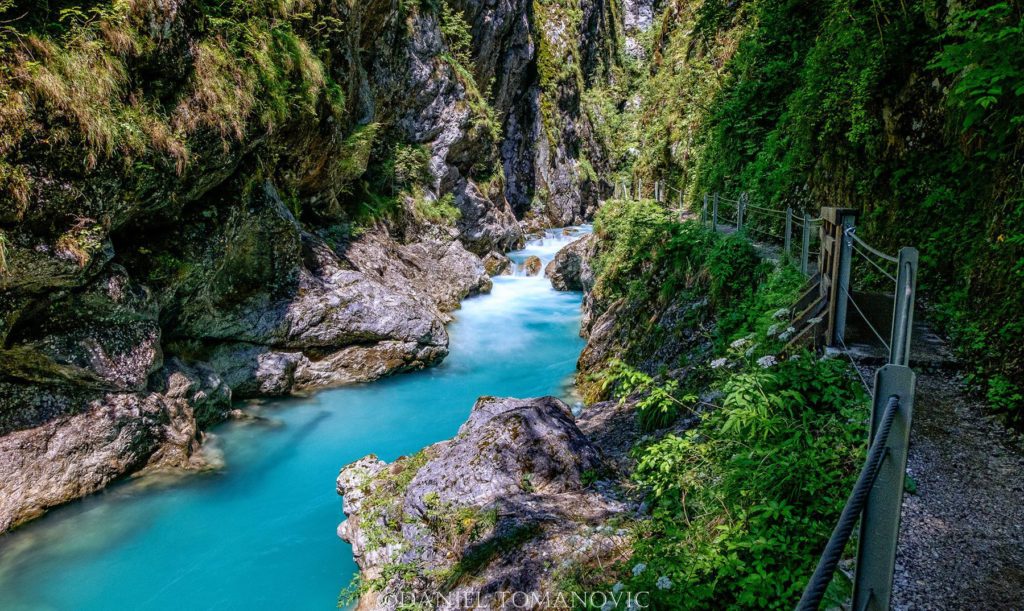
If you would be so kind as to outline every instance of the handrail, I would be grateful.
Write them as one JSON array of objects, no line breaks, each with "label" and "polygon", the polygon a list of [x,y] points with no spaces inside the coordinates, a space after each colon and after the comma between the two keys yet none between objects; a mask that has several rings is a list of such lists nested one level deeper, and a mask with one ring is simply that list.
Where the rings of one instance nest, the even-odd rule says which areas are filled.
[{"label": "handrail", "polygon": [[[784,243],[784,255],[790,258],[793,239],[799,239],[799,268],[816,283],[807,295],[818,300],[799,307],[807,317],[814,308],[826,308],[827,317],[793,319],[812,331],[816,347],[824,344],[841,348],[873,399],[869,455],[797,608],[802,611],[818,608],[859,518],[861,522],[853,597],[855,609],[865,609],[869,599],[886,608],[890,600],[915,383],[909,360],[918,260],[917,250],[904,247],[897,259],[866,244],[855,232],[856,210],[824,207],[817,218],[790,208],[783,211],[751,204],[747,192],[734,199],[710,192],[703,197],[700,218],[717,232],[721,222],[753,238]],[[851,262],[858,255],[895,283],[894,315],[888,341],[850,292]],[[889,353],[888,364],[877,371],[871,389],[844,340],[847,308],[852,306],[871,333]],[[886,269],[886,262],[899,264],[895,276]],[[770,231],[778,226],[781,216],[785,237]],[[794,227],[802,230],[800,238],[793,235]],[[809,262],[817,260],[813,271]],[[777,216],[758,217],[760,213]],[[886,477],[877,476],[882,469]]]},{"label": "handrail", "polygon": [[899,396],[891,396],[888,400],[878,431],[872,443],[865,463],[814,572],[797,606],[797,611],[816,611],[819,607],[856,524],[866,505],[870,491],[877,479],[882,462],[887,452],[888,440],[896,414],[900,407]]},{"label": "handrail", "polygon": [[854,232],[850,234],[855,242],[871,253],[892,263],[898,263],[899,259],[898,258],[884,253],[870,246]]},{"label": "handrail", "polygon": [[[870,246],[855,233],[856,210],[824,207],[817,219],[788,207],[784,212],[750,204],[746,192],[736,199],[727,198],[716,192],[703,195],[699,219],[718,232],[720,223],[731,224],[750,239],[756,234],[782,241],[785,257],[792,257],[793,227],[801,227],[798,266],[815,284],[801,300],[800,313],[792,322],[813,333],[815,344],[841,347],[863,384],[873,396],[870,450],[854,487],[797,608],[801,611],[817,610],[841,558],[857,521],[861,520],[853,594],[853,609],[864,610],[871,604],[886,609],[890,602],[914,396],[915,376],[909,365],[918,264],[917,249],[902,248],[897,259]],[[850,292],[851,262],[858,255],[895,283],[892,329],[887,342]],[[844,340],[847,309],[851,304],[870,331],[889,352],[888,364],[876,371],[874,386],[870,388]],[[784,215],[784,237],[768,230],[777,225],[762,218],[759,226],[748,219],[750,211]],[[877,259],[898,264],[895,278]],[[811,314],[825,308],[826,316]],[[735,214],[735,218],[725,217],[726,209]],[[817,250],[811,250],[812,240],[816,240]],[[809,261],[818,260],[812,271]]]}]

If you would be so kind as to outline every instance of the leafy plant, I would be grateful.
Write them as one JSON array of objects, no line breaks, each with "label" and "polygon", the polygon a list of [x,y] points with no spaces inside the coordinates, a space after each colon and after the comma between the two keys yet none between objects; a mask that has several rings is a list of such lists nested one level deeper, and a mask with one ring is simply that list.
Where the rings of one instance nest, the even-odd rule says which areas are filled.
[{"label": "leafy plant", "polygon": [[448,193],[437,199],[421,190],[414,194],[414,212],[419,218],[427,221],[449,225],[454,225],[461,217],[461,211],[455,204],[454,194]]},{"label": "leafy plant", "polygon": [[680,609],[737,608],[762,609],[793,608],[843,506],[861,460],[866,432],[866,400],[843,361],[818,359],[808,353],[769,369],[754,366],[737,371],[722,380],[722,407],[705,412],[698,427],[682,435],[672,435],[637,450],[636,482],[653,494],[652,518],[640,526],[633,559],[621,568],[620,580],[633,591],[649,591],[657,607]]},{"label": "leafy plant", "polygon": [[653,377],[641,372],[617,359],[613,359],[601,373],[603,391],[610,391],[620,399],[620,403],[625,404],[628,399],[636,398],[635,406],[639,413],[638,423],[642,431],[648,432],[667,427],[675,421],[681,411],[691,411],[699,399],[695,394],[682,394],[678,381],[670,379],[657,383]]}]

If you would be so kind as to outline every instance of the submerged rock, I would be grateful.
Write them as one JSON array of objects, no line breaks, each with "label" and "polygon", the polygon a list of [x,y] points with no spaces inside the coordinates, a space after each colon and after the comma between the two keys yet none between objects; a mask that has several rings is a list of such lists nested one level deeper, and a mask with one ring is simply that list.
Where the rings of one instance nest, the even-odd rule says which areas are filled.
[{"label": "submerged rock", "polygon": [[[511,608],[512,602],[501,594],[519,591],[529,593],[558,592],[552,580],[558,564],[609,557],[624,546],[623,533],[603,533],[597,526],[626,510],[625,503],[589,485],[606,467],[599,451],[578,428],[567,405],[551,397],[522,400],[485,397],[478,400],[470,416],[453,439],[430,446],[417,455],[387,464],[370,455],[341,470],[337,483],[347,518],[339,527],[339,535],[351,544],[364,579],[377,581],[380,590],[363,596],[359,609],[395,609],[403,597],[453,593],[452,599],[479,599],[486,608]],[[397,578],[387,568],[402,564],[416,575]]]},{"label": "submerged rock", "polygon": [[553,287],[560,291],[589,291],[593,286],[594,274],[590,266],[590,261],[593,256],[596,240],[593,236],[589,235],[571,243],[559,251],[545,269],[545,276],[550,278]]},{"label": "submerged rock", "polygon": [[513,266],[512,262],[506,255],[496,252],[491,252],[486,255],[483,260],[486,272],[491,277],[510,274]]},{"label": "submerged rock", "polygon": [[537,276],[541,271],[543,263],[539,257],[535,256],[528,256],[523,264],[523,270],[527,276]]}]

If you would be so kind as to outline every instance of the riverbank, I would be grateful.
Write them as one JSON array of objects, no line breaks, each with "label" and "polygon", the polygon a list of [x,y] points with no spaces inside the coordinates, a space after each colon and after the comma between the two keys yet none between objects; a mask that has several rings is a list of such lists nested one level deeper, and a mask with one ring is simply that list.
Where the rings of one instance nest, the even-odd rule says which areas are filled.
[{"label": "riverbank", "polygon": [[[223,468],[164,483],[150,477],[123,482],[98,495],[70,504],[0,539],[0,605],[7,609],[60,609],[101,610],[116,607],[155,610],[186,607],[323,609],[334,606],[340,588],[356,570],[349,548],[334,535],[342,510],[332,487],[339,465],[374,451],[388,461],[455,434],[478,396],[489,394],[521,396],[558,395],[571,402],[571,379],[582,342],[578,335],[580,294],[555,292],[544,277],[497,276],[491,293],[466,300],[449,327],[451,354],[436,367],[367,384],[326,391],[306,398],[263,399],[245,405],[250,418],[216,427],[210,449],[220,455]],[[539,255],[546,259],[573,237],[556,236],[547,246],[536,243],[512,258]]]}]

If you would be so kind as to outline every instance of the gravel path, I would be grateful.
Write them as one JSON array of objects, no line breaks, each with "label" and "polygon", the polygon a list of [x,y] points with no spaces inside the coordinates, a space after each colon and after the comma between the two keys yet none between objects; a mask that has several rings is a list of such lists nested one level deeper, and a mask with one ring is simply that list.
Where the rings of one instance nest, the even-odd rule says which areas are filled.
[{"label": "gravel path", "polygon": [[905,495],[896,567],[893,607],[900,610],[935,609],[1024,610],[1024,451],[1020,439],[986,415],[986,404],[966,394],[957,375],[941,371],[919,374],[908,468],[917,485],[916,494]]},{"label": "gravel path", "polygon": [[[947,344],[922,320],[915,323],[911,366],[918,375],[908,468],[918,490],[904,496],[894,584],[893,608],[902,611],[928,610],[1024,611],[1024,439],[993,419],[985,402],[967,392]],[[855,319],[847,332],[851,353],[869,384],[876,369],[887,361],[887,355]],[[874,308],[884,312],[891,304],[883,303]]]}]

